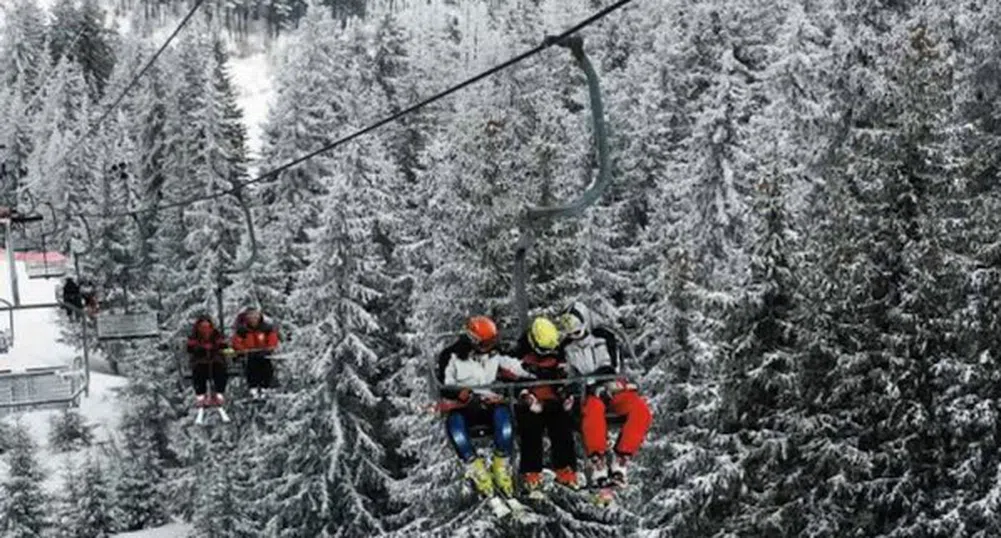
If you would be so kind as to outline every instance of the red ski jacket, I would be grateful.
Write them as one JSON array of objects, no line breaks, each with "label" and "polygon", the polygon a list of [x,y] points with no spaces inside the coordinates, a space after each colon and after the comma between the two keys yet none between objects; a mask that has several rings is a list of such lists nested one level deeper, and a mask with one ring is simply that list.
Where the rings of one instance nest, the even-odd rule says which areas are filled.
[{"label": "red ski jacket", "polygon": [[262,320],[256,327],[250,327],[244,324],[238,327],[232,339],[232,346],[235,351],[274,351],[277,347],[279,343],[278,333],[272,325]]},{"label": "red ski jacket", "polygon": [[187,341],[187,352],[192,363],[200,363],[224,360],[221,351],[227,347],[226,339],[220,331],[214,327],[210,320],[206,318],[199,318],[194,324]]}]

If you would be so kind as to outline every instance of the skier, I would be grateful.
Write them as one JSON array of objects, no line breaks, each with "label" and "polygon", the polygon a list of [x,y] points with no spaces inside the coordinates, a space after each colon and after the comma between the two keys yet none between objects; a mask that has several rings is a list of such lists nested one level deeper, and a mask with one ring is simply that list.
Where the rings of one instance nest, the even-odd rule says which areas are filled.
[{"label": "skier", "polygon": [[[439,396],[462,405],[449,413],[446,420],[446,430],[450,441],[458,456],[467,466],[466,476],[480,494],[488,497],[494,494],[494,485],[507,497],[513,497],[514,489],[509,461],[513,446],[513,428],[510,412],[501,395],[489,390],[468,388],[475,386],[493,384],[499,379],[533,378],[533,376],[523,369],[519,360],[498,354],[495,350],[498,340],[498,330],[493,320],[485,316],[474,316],[467,320],[463,333],[458,340],[439,353],[436,377],[443,386]],[[494,451],[489,473],[484,458],[478,457],[469,437],[469,426],[492,423]]]},{"label": "skier", "polygon": [[[216,327],[209,316],[201,316],[196,319],[187,343],[187,350],[191,366],[193,384],[196,395],[196,407],[204,407],[212,405],[219,406],[224,405],[224,394],[228,378],[226,363],[226,359],[232,356],[233,350],[228,347],[224,336]],[[207,394],[208,382],[211,378],[214,398],[210,399]]]},{"label": "skier", "polygon": [[72,320],[78,320],[81,315],[81,311],[83,307],[83,302],[79,285],[76,282],[72,277],[67,277],[62,288],[62,302],[66,305],[64,308],[68,317]]},{"label": "skier", "polygon": [[[652,414],[646,401],[639,394],[636,386],[623,379],[617,379],[610,381],[598,381],[588,385],[585,399],[581,408],[581,433],[592,481],[597,487],[625,486],[628,464],[641,445],[652,422]],[[619,353],[614,333],[606,328],[592,325],[592,315],[586,305],[575,301],[564,309],[559,319],[563,335],[562,351],[573,376],[612,375],[617,373]],[[627,417],[614,448],[615,455],[611,464],[611,476],[609,485],[609,470],[606,462],[607,434],[606,409],[611,409],[613,413]]]},{"label": "skier", "polygon": [[[565,388],[555,385],[545,385],[522,390],[519,396],[521,403],[516,409],[521,450],[520,459],[520,471],[523,484],[531,496],[538,496],[542,485],[543,455],[543,434],[548,433],[551,443],[551,462],[556,474],[556,483],[574,490],[579,489],[576,468],[576,457],[572,421],[569,411],[573,406],[573,396],[564,396]],[[566,376],[564,359],[559,348],[560,338],[559,330],[551,320],[545,317],[535,317],[528,331],[519,340],[512,354],[520,358],[525,369],[541,379],[558,379]]]},{"label": "skier", "polygon": [[97,292],[96,288],[92,282],[88,280],[83,280],[80,284],[79,291],[83,307],[84,307],[88,315],[93,318],[97,315],[99,308],[97,297]]},{"label": "skier", "polygon": [[232,339],[232,346],[235,351],[246,355],[245,371],[246,379],[252,398],[257,399],[263,398],[262,389],[271,388],[273,384],[273,366],[270,356],[278,346],[279,340],[277,331],[272,324],[266,322],[258,309],[251,307],[239,315],[236,322],[236,329]]}]

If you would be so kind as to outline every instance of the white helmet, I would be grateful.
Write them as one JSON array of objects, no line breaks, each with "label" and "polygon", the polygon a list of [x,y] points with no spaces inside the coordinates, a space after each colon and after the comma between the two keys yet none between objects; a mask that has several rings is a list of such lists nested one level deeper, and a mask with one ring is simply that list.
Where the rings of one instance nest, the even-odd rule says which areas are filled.
[{"label": "white helmet", "polygon": [[590,310],[581,302],[575,301],[566,307],[562,312],[559,318],[560,329],[565,337],[574,340],[580,339],[587,335],[591,328],[592,324],[592,318]]}]

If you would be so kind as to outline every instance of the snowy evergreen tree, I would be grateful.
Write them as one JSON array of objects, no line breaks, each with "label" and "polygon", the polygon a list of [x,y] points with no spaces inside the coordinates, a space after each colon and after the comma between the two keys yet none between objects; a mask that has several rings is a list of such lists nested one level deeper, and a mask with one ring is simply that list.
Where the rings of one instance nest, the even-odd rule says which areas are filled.
[{"label": "snowy evergreen tree", "polygon": [[44,476],[35,455],[36,446],[31,438],[28,430],[22,424],[16,424],[12,431],[11,450],[6,454],[8,469],[6,476],[0,484],[0,529],[5,537],[18,538],[38,538],[42,536],[49,524],[46,511],[49,500],[41,485]]},{"label": "snowy evergreen tree", "polygon": [[92,426],[86,423],[84,417],[75,410],[68,410],[59,415],[54,415],[50,420],[49,446],[59,452],[65,452],[88,446],[93,442]]},{"label": "snowy evergreen tree", "polygon": [[61,505],[58,535],[62,538],[102,538],[110,536],[115,529],[112,516],[114,508],[112,504],[111,487],[106,474],[106,470],[92,454],[88,454],[87,458],[79,470],[71,468],[66,469],[66,488]]}]

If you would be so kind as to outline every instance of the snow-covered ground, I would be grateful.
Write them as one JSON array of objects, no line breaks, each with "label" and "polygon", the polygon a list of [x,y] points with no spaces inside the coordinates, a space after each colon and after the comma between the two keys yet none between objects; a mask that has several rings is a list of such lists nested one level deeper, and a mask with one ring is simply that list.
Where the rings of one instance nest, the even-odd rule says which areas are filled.
[{"label": "snow-covered ground", "polygon": [[173,523],[164,526],[152,529],[148,529],[132,532],[116,534],[112,537],[123,538],[178,538],[190,536],[193,530],[192,524]]},{"label": "snow-covered ground", "polygon": [[[54,308],[16,310],[12,316],[7,312],[0,312],[0,330],[9,331],[13,316],[13,344],[10,353],[0,355],[0,370],[10,369],[16,371],[35,366],[64,366],[71,365],[74,357],[80,352],[67,345],[56,342],[59,332],[56,323],[61,312]],[[56,299],[56,289],[59,279],[41,280],[33,280],[28,278],[23,262],[15,262],[16,274],[21,305],[53,303]],[[0,250],[0,302],[14,302],[6,255]]]},{"label": "snow-covered ground", "polygon": [[[8,354],[0,355],[0,367],[22,370],[26,367],[68,364],[77,351],[67,345],[54,342],[59,332],[58,321],[60,313],[54,309],[28,309],[14,312],[15,343]],[[49,446],[50,420],[61,412],[51,410],[28,412],[0,419],[10,423],[19,423],[27,427],[38,447],[37,458],[45,476],[44,488],[50,493],[57,494],[62,490],[64,470],[69,466],[78,467],[86,455],[86,450],[63,453],[54,452]],[[93,428],[95,446],[99,446],[113,437],[118,425],[119,415],[115,397],[115,389],[125,384],[125,378],[92,372],[89,397],[83,397],[78,411]],[[22,304],[52,303],[59,280],[29,280],[23,262],[15,262]],[[116,536],[142,538],[176,538],[188,536],[191,530],[190,525],[175,523],[160,528],[121,534]],[[13,302],[6,257],[0,256],[0,298]],[[0,480],[7,474],[5,461],[0,458]],[[5,314],[0,322],[0,328],[8,329],[10,319]]]}]

